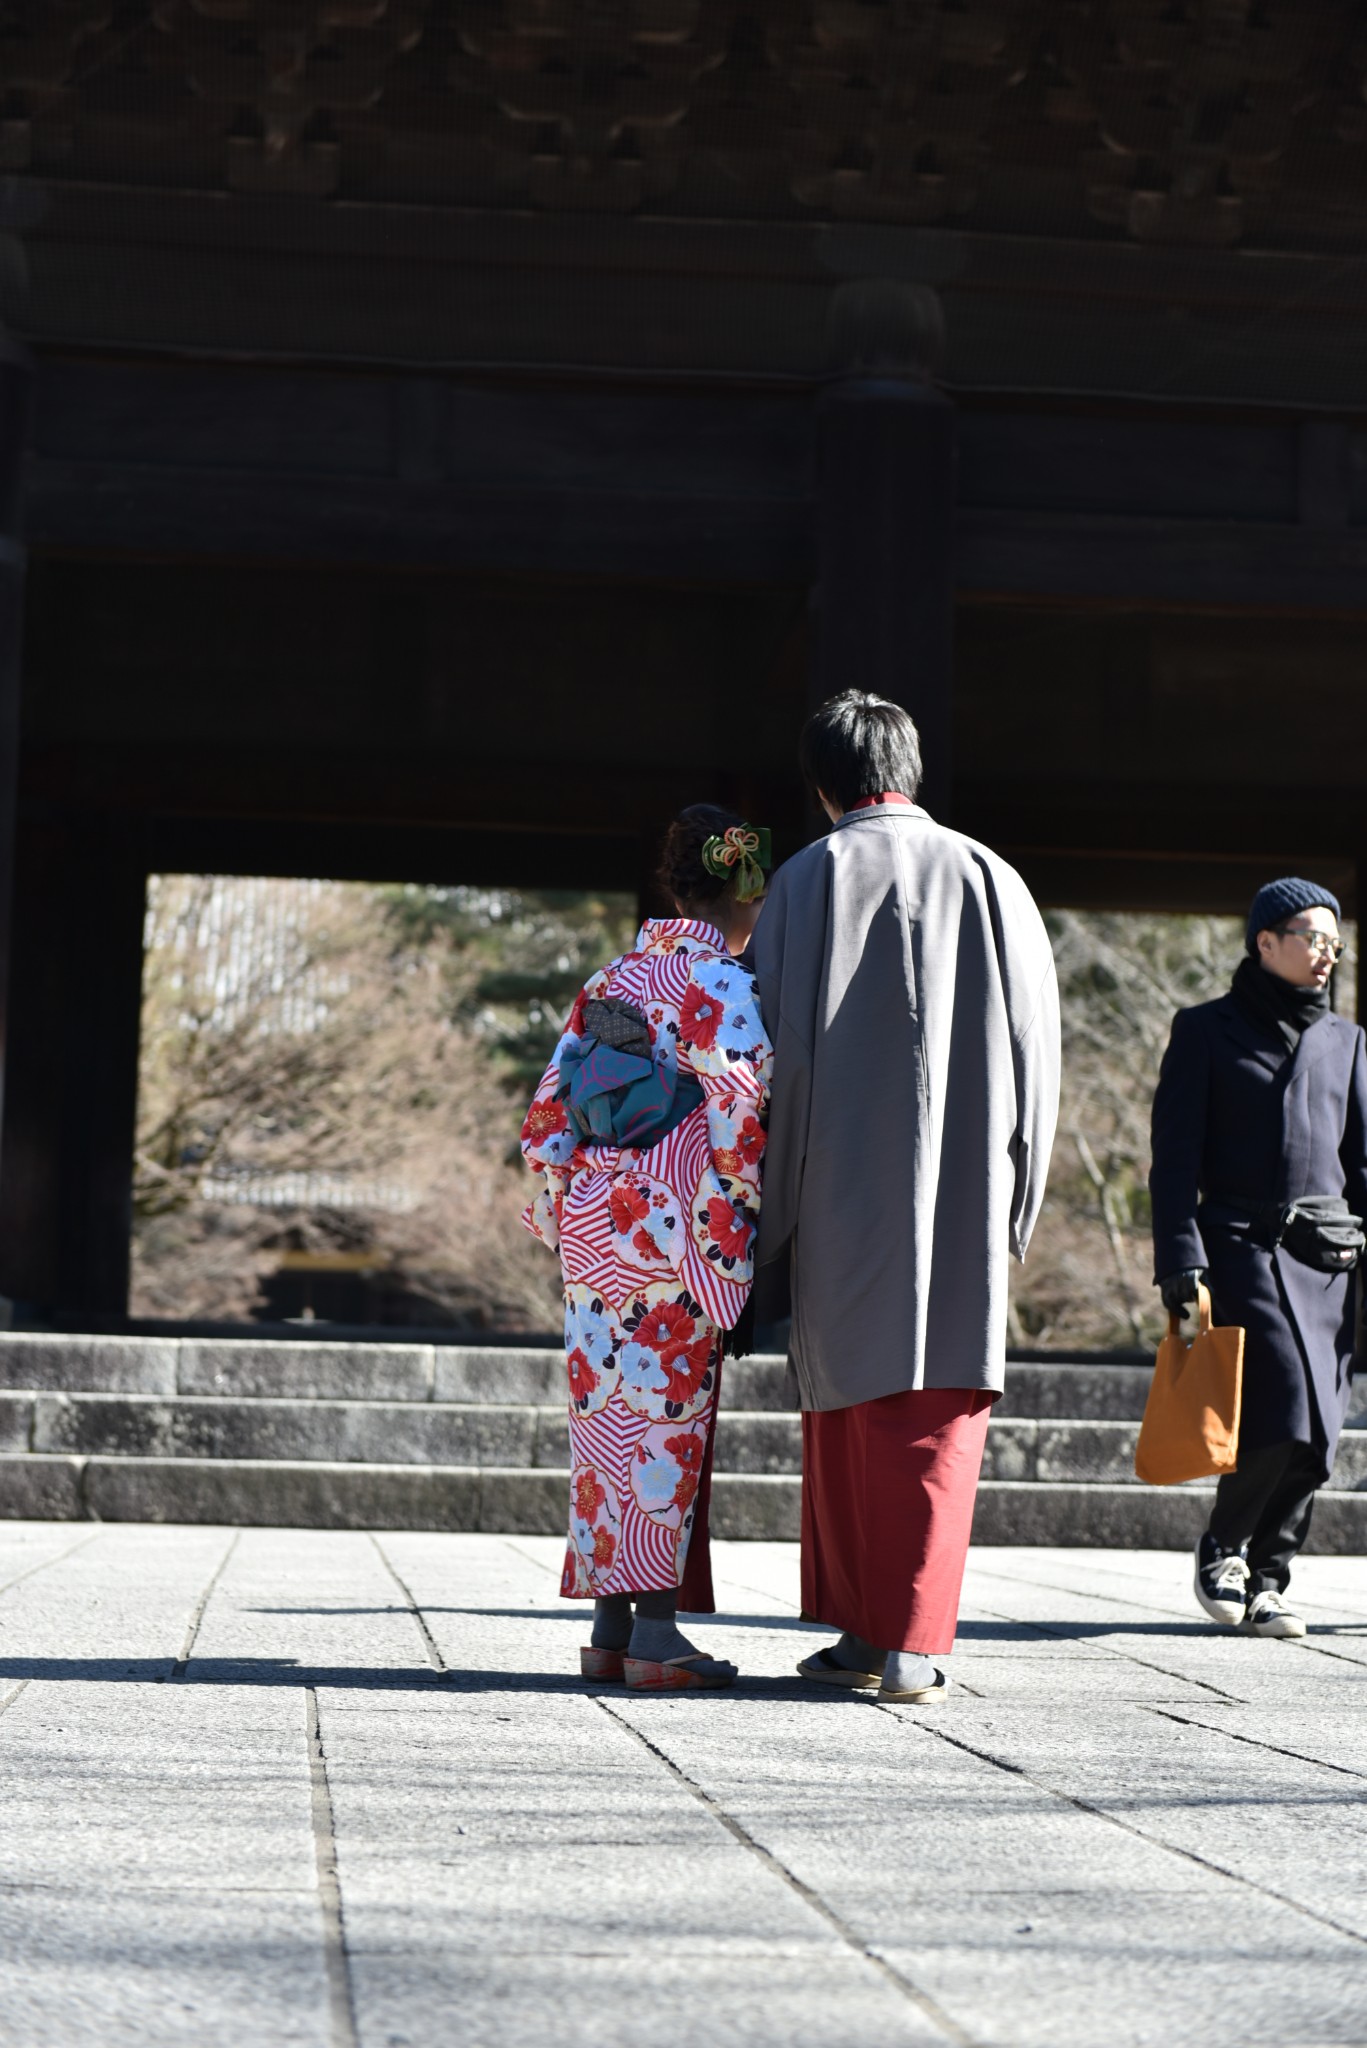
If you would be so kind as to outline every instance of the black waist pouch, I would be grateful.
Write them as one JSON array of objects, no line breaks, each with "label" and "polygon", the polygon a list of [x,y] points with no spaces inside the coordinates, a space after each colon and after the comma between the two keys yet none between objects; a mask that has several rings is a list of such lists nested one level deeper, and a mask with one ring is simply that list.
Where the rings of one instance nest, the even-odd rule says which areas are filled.
[{"label": "black waist pouch", "polygon": [[1297,1261],[1317,1271],[1334,1273],[1353,1269],[1367,1246],[1362,1219],[1352,1213],[1343,1197],[1307,1196],[1275,1212],[1279,1226],[1272,1242],[1285,1248]]}]

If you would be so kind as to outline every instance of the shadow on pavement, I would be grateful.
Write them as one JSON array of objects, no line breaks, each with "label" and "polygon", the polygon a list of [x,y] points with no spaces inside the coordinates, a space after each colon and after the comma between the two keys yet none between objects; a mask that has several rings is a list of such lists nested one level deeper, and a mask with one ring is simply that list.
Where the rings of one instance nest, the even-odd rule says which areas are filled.
[{"label": "shadow on pavement", "polygon": [[[584,1628],[591,1620],[589,1601],[578,1601],[553,1608],[532,1606],[519,1608],[455,1606],[424,1602],[418,1608],[423,1615],[462,1615],[477,1619],[501,1619],[569,1622]],[[721,1612],[707,1614],[680,1608],[679,1619],[714,1626],[720,1625],[780,1631],[830,1630],[829,1626],[790,1616],[761,1616]],[[252,1614],[338,1616],[405,1614],[411,1610],[402,1605],[384,1606],[289,1606],[256,1607],[240,1610]]]},{"label": "shadow on pavement", "polygon": [[[186,1672],[174,1673],[171,1659],[72,1658],[0,1658],[0,1683],[27,1680],[125,1684],[173,1684],[178,1688],[200,1685],[311,1688],[330,1690],[421,1694],[539,1693],[611,1699],[663,1697],[658,1694],[628,1694],[625,1687],[586,1681],[577,1674],[495,1670],[432,1671],[301,1665],[287,1659],[193,1660]],[[713,1693],[671,1693],[669,1699],[701,1700],[731,1692],[787,1699],[859,1699],[859,1694],[837,1688],[816,1688],[795,1677],[742,1674],[736,1686]]]}]

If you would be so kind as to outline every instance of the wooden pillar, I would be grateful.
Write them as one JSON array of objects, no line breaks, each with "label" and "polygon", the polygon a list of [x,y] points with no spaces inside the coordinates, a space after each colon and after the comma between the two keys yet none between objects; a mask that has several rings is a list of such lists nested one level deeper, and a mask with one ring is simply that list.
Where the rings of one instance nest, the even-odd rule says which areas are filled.
[{"label": "wooden pillar", "polygon": [[17,825],[24,558],[20,537],[20,504],[22,457],[26,438],[30,381],[29,366],[22,348],[0,333],[0,1118],[3,1114],[8,1033],[11,946]]},{"label": "wooden pillar", "polygon": [[21,819],[13,955],[15,977],[10,1091],[0,1172],[0,1289],[27,1322],[90,1330],[117,1328],[126,1315],[131,1231],[131,1179],[136,1101],[145,879],[137,829],[118,817],[63,814]]},{"label": "wooden pillar", "polygon": [[68,921],[69,958],[90,991],[91,1001],[81,1002],[79,981],[70,984],[65,1014],[58,1309],[63,1322],[93,1329],[115,1326],[127,1315],[146,883],[138,829],[127,820],[99,817],[81,821],[75,840],[76,866],[84,887]]},{"label": "wooden pillar", "polygon": [[922,801],[944,823],[950,811],[952,759],[952,545],[955,408],[931,380],[941,355],[942,323],[938,299],[927,289],[883,281],[843,284],[834,294],[828,320],[828,377],[817,406],[817,556],[811,689],[814,704],[845,688],[861,687],[905,705],[921,734],[924,773]]}]

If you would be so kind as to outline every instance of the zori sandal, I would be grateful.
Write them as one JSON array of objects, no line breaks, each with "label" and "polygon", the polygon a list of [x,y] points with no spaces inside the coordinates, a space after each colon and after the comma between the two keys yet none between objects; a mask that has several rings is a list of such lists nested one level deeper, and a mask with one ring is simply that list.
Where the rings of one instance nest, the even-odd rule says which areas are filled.
[{"label": "zori sandal", "polygon": [[878,1695],[879,1701],[927,1705],[943,1703],[950,1688],[949,1677],[937,1668],[934,1685],[926,1687],[907,1689],[892,1689],[880,1688]]},{"label": "zori sandal", "polygon": [[620,1683],[624,1680],[624,1653],[613,1649],[585,1646],[580,1649],[581,1677],[599,1682]]},{"label": "zori sandal", "polygon": [[625,1656],[623,1660],[626,1686],[629,1690],[647,1692],[725,1689],[734,1683],[736,1674],[733,1669],[725,1675],[710,1676],[687,1668],[691,1664],[716,1662],[705,1653],[699,1652],[662,1662]]},{"label": "zori sandal", "polygon": [[806,1659],[799,1661],[796,1668],[800,1676],[810,1681],[832,1686],[851,1689],[865,1689],[878,1687],[882,1676],[879,1672],[847,1667],[839,1663],[828,1649],[822,1648]]}]

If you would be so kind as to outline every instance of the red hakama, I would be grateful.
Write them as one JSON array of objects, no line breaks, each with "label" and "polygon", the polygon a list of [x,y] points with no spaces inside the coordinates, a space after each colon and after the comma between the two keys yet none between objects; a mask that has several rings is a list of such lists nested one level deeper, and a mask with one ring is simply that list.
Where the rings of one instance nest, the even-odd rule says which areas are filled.
[{"label": "red hakama", "polygon": [[938,1655],[952,1650],[979,1475],[993,1393],[966,1389],[924,1389],[803,1416],[804,1475],[801,1538],[802,1607],[806,1615],[888,1651]]}]

